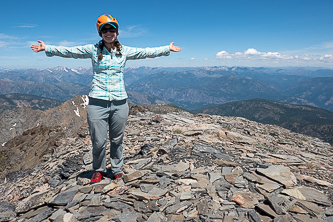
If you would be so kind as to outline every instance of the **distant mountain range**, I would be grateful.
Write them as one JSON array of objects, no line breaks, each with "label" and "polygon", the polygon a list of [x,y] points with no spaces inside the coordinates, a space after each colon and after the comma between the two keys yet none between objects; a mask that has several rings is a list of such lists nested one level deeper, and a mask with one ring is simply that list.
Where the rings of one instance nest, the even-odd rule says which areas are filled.
[{"label": "distant mountain range", "polygon": [[[313,124],[325,124],[318,127],[308,127],[308,131],[312,131],[314,136],[319,135],[319,131],[323,129],[323,135],[331,129],[329,125],[327,130],[323,128],[330,122],[320,123],[319,117],[313,122],[299,122],[307,118],[314,118],[315,114],[304,116],[300,109],[284,109],[285,116],[295,116],[290,122],[286,121],[273,122],[277,116],[281,121],[282,115],[274,113],[270,116],[266,116],[269,112],[260,112],[261,107],[254,106],[264,103],[251,99],[258,98],[267,100],[264,106],[268,106],[270,100],[270,107],[272,112],[277,110],[277,103],[272,106],[273,101],[298,105],[307,105],[333,111],[333,70],[327,69],[285,68],[219,67],[207,67],[197,68],[189,67],[161,68],[140,67],[138,68],[127,68],[124,74],[125,82],[129,97],[129,102],[136,104],[166,104],[170,103],[187,110],[197,110],[208,105],[219,105],[231,102],[249,100],[251,105],[244,102],[238,104],[244,108],[253,107],[251,113],[255,113],[258,119],[254,119],[249,113],[246,117],[257,121],[270,120],[272,124],[277,124],[299,132],[305,132],[305,123],[309,126]],[[25,105],[44,110],[50,109],[60,102],[66,101],[77,95],[84,95],[88,94],[92,76],[92,69],[79,68],[75,69],[63,67],[58,67],[50,69],[34,69],[16,70],[0,69],[0,103],[1,107],[0,113],[7,109],[14,109]],[[34,97],[28,98],[28,95],[42,97],[36,104]],[[11,98],[13,94],[21,94],[21,99]],[[230,115],[242,115],[233,109]],[[313,109],[311,113],[318,113],[320,109]],[[303,116],[298,120],[296,116]]]},{"label": "distant mountain range", "polygon": [[203,113],[225,116],[232,116],[243,117],[253,121],[281,126],[295,132],[323,139],[333,145],[333,112],[323,109],[310,106],[306,106],[283,103],[261,99],[251,99],[251,100],[232,102],[220,105],[209,106],[196,110],[196,112]]},{"label": "distant mountain range", "polygon": [[[303,68],[291,69],[266,68],[236,67],[170,68],[161,68],[140,67],[126,69],[124,77],[127,90],[142,94],[137,98],[133,98],[133,101],[166,101],[188,110],[194,110],[210,104],[223,104],[229,102],[259,98],[302,105],[310,105],[333,111],[333,70],[327,69],[312,70]],[[88,93],[92,77],[92,70],[83,68],[74,69],[63,67],[55,67],[57,68],[39,70],[37,69],[15,70],[0,69],[0,94],[18,93],[28,94],[65,101],[75,96]],[[151,100],[152,96],[159,97]],[[149,94],[149,98],[145,98]]]},{"label": "distant mountain range", "polygon": [[[333,111],[333,70],[319,70],[313,71],[300,69],[292,70],[288,70],[261,68],[249,68],[235,67],[231,68],[223,67],[214,67],[210,68],[204,68],[179,72],[162,72],[145,76],[129,85],[128,89],[161,97],[166,99],[178,106],[190,110],[194,110],[209,104],[221,104],[233,101],[247,100],[254,98],[261,98],[281,102],[291,102],[297,104],[315,106]],[[317,77],[322,74],[322,77]]]}]

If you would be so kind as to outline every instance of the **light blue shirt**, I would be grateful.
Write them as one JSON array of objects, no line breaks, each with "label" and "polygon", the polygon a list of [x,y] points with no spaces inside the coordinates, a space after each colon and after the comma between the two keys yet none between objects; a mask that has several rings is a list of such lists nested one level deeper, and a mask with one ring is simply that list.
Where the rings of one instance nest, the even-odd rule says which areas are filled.
[{"label": "light blue shirt", "polygon": [[100,49],[98,49],[98,45],[89,44],[84,46],[69,47],[53,46],[47,45],[45,51],[47,56],[59,56],[67,58],[90,58],[92,62],[93,72],[93,78],[90,89],[89,96],[93,98],[111,101],[114,100],[122,100],[128,98],[126,91],[123,77],[126,61],[129,60],[151,58],[162,56],[167,56],[170,54],[170,50],[169,46],[156,47],[152,48],[137,48],[122,46],[121,52],[122,56],[116,56],[116,51],[111,51],[111,53],[104,47],[102,51],[103,56],[103,60],[98,60],[98,54],[100,53]]}]

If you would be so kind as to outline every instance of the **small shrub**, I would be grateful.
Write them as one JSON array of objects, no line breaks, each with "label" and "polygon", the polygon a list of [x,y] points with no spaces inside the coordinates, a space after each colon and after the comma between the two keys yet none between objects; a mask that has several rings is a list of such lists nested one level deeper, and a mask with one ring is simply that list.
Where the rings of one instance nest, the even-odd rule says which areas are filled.
[{"label": "small shrub", "polygon": [[266,144],[259,143],[257,144],[256,145],[257,148],[265,150],[271,152],[276,153],[278,150],[278,148],[271,146],[270,146]]},{"label": "small shrub", "polygon": [[174,132],[175,134],[179,134],[183,132],[182,131],[181,129],[175,129]]},{"label": "small shrub", "polygon": [[225,124],[222,126],[224,129],[231,130],[232,128],[230,124],[229,124]]},{"label": "small shrub", "polygon": [[299,137],[301,140],[306,142],[309,141],[308,138],[307,138],[303,136]]},{"label": "small shrub", "polygon": [[310,162],[306,162],[305,166],[309,169],[314,169],[318,167],[314,164]]},{"label": "small shrub", "polygon": [[277,131],[271,131],[269,134],[272,136],[278,136],[279,135]]}]

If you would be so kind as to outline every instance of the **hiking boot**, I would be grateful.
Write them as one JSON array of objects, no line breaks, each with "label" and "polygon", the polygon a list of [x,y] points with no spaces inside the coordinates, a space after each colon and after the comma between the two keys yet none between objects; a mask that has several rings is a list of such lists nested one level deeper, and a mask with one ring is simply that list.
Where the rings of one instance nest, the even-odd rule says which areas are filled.
[{"label": "hiking boot", "polygon": [[114,179],[117,180],[117,179],[121,179],[124,175],[123,173],[119,173],[119,174],[114,175]]},{"label": "hiking boot", "polygon": [[91,179],[90,183],[93,183],[91,184],[96,183],[97,183],[101,181],[103,176],[103,173],[101,172],[95,171]]}]

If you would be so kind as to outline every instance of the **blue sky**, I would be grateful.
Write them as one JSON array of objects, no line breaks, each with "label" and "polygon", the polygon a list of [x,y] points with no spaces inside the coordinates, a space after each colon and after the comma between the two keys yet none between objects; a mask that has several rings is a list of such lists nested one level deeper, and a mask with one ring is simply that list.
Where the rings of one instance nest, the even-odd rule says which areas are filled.
[{"label": "blue sky", "polygon": [[322,67],[333,68],[333,0],[209,0],[205,1],[189,0],[170,0],[166,1],[152,0],[93,1],[87,0],[76,1],[64,0],[51,1],[41,0],[18,0],[8,1],[0,7],[0,68],[35,68],[39,69],[63,66],[74,68],[91,66],[89,59],[66,59],[57,57],[47,58],[44,52],[34,54],[29,46],[42,39],[46,44],[68,46],[89,44],[98,42],[100,38],[96,30],[96,20],[101,14],[108,13],[117,18],[120,26],[119,40],[124,45],[136,47],[150,47],[166,45],[173,41],[182,48],[181,52],[172,54],[168,57],[135,61],[128,61],[127,67],[149,66],[180,67],[209,66],[256,66],[275,67],[298,66]]}]

